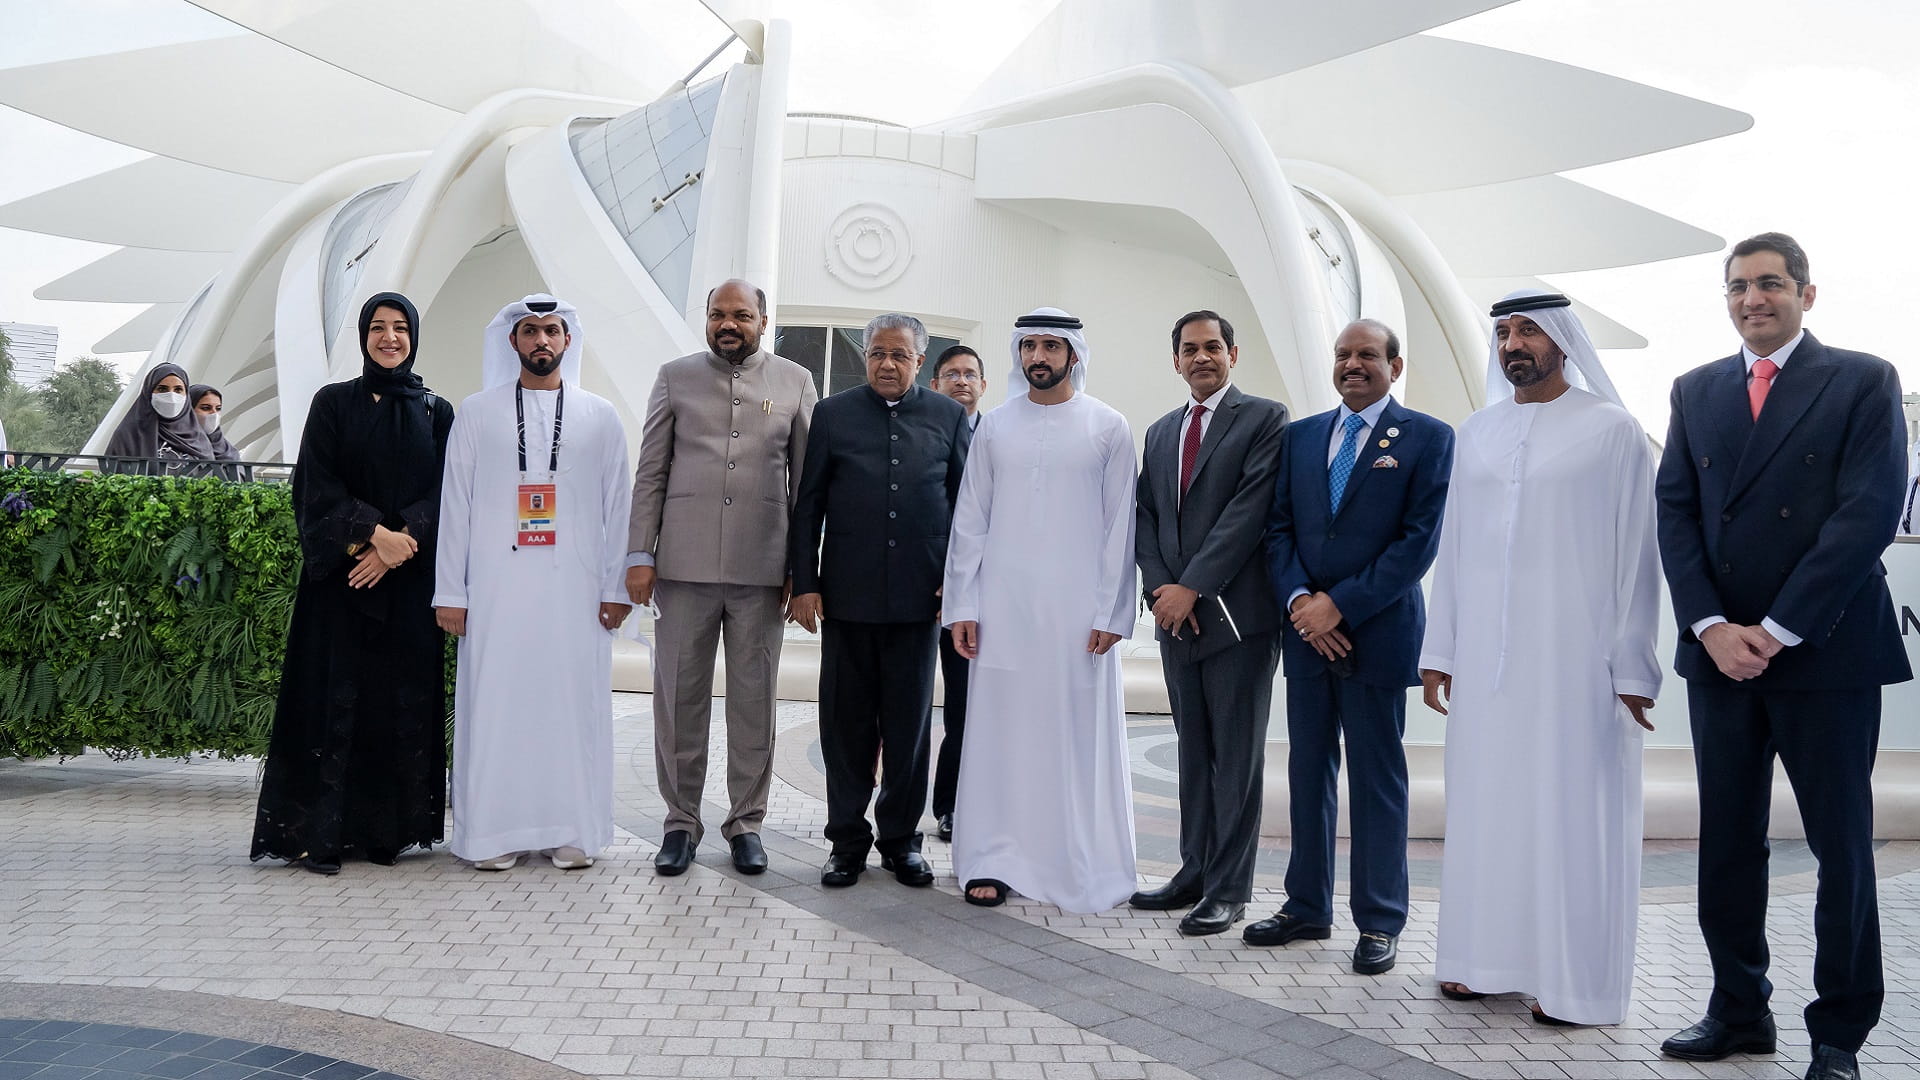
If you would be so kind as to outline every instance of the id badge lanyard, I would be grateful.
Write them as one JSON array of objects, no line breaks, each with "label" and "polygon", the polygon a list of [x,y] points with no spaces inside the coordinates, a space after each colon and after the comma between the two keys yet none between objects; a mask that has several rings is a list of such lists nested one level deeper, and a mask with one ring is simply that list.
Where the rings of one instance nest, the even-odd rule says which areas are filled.
[{"label": "id badge lanyard", "polygon": [[527,483],[527,448],[523,388],[516,383],[516,413],[520,478],[517,494],[517,536],[514,551],[524,547],[551,548],[557,544],[557,493],[555,481],[557,477],[557,460],[563,426],[564,382],[557,391],[547,484]]}]

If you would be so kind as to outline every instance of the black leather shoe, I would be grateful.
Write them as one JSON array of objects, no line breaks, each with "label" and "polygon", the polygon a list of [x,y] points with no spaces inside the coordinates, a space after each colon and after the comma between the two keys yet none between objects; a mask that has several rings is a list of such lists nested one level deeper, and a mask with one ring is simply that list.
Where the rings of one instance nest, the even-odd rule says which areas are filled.
[{"label": "black leather shoe", "polygon": [[1245,904],[1204,898],[1179,922],[1178,929],[1183,936],[1206,936],[1225,932],[1244,917]]},{"label": "black leather shoe", "polygon": [[757,833],[743,833],[732,838],[730,842],[733,864],[740,873],[752,875],[764,872],[768,867],[768,861],[762,842]]},{"label": "black leather shoe", "polygon": [[1319,940],[1331,938],[1331,925],[1309,924],[1296,917],[1281,913],[1271,918],[1252,923],[1243,933],[1243,940],[1247,945],[1262,946],[1280,946],[1296,940]]},{"label": "black leather shoe", "polygon": [[937,834],[939,839],[951,843],[953,832],[953,817],[951,813],[939,815],[937,821]]},{"label": "black leather shoe", "polygon": [[1397,959],[1397,937],[1373,932],[1361,932],[1352,959],[1352,971],[1364,975],[1378,975],[1391,971]]},{"label": "black leather shoe", "polygon": [[655,861],[656,873],[662,876],[676,876],[685,872],[693,861],[695,845],[688,830],[672,830],[665,835]]},{"label": "black leather shoe", "polygon": [[831,854],[822,870],[821,880],[822,885],[830,887],[846,887],[855,884],[861,874],[867,869],[864,853],[858,856],[837,854]]},{"label": "black leather shoe", "polygon": [[1815,1047],[1809,1068],[1804,1080],[1860,1080],[1856,1055],[1830,1046],[1820,1045]]},{"label": "black leather shoe", "polygon": [[916,887],[930,885],[934,877],[933,871],[919,851],[910,851],[895,855],[881,855],[881,869],[892,872],[900,884]]},{"label": "black leather shoe", "polygon": [[1735,1053],[1771,1054],[1776,1052],[1777,1036],[1774,1018],[1769,1014],[1754,1022],[1737,1026],[1728,1025],[1710,1016],[1664,1041],[1660,1051],[1666,1056],[1689,1061],[1716,1061]]},{"label": "black leather shoe", "polygon": [[1152,911],[1173,910],[1196,905],[1204,899],[1203,893],[1199,887],[1176,886],[1172,881],[1156,889],[1136,891],[1129,900],[1129,906],[1135,909]]}]

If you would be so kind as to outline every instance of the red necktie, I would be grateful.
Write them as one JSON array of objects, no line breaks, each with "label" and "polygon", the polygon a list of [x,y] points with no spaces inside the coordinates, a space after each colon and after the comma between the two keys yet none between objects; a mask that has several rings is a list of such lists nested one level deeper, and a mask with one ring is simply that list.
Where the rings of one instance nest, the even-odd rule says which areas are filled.
[{"label": "red necktie", "polygon": [[1203,434],[1203,426],[1202,419],[1206,410],[1205,405],[1194,405],[1189,414],[1189,424],[1183,440],[1181,456],[1180,483],[1180,492],[1184,497],[1191,483]]},{"label": "red necktie", "polygon": [[1751,368],[1748,393],[1753,418],[1757,421],[1771,386],[1772,381],[1779,369],[1771,359],[1763,358],[1757,360]]}]

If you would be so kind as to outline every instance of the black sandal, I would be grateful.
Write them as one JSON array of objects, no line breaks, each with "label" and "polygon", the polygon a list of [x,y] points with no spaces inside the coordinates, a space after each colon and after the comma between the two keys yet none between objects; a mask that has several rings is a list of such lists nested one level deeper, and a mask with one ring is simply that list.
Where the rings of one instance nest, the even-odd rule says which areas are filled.
[{"label": "black sandal", "polygon": [[1489,995],[1485,993],[1473,991],[1462,986],[1460,990],[1451,989],[1449,984],[1443,983],[1439,985],[1439,991],[1443,997],[1458,1001],[1470,1001],[1483,999]]},{"label": "black sandal", "polygon": [[1566,1027],[1582,1026],[1575,1022],[1552,1016],[1544,1012],[1539,1005],[1536,1003],[1530,1006],[1531,1017],[1535,1023],[1543,1026]]},{"label": "black sandal", "polygon": [[[996,879],[975,879],[966,883],[962,894],[967,903],[977,906],[988,907],[1001,906],[1011,892],[1011,888],[1005,883]],[[995,890],[991,897],[976,897],[972,891],[977,888],[989,888]]]}]

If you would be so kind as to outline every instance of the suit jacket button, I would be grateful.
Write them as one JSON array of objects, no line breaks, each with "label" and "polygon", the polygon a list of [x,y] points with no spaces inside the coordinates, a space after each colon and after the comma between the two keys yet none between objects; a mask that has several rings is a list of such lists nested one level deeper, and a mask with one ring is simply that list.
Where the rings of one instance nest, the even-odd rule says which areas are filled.
[{"label": "suit jacket button", "polygon": [[1720,571],[1723,575],[1732,573],[1732,566],[1728,563],[1722,563],[1720,566]]},{"label": "suit jacket button", "polygon": [[1731,515],[1727,513],[1720,514],[1720,520],[1724,523],[1731,522]]},{"label": "suit jacket button", "polygon": [[737,398],[732,399],[732,404],[735,406],[739,406],[741,403],[741,399]]},{"label": "suit jacket button", "polygon": [[1336,533],[1330,530],[1327,534],[1327,539],[1333,539],[1336,537]]},{"label": "suit jacket button", "polygon": [[893,539],[889,539],[887,543],[888,547],[892,548],[896,547],[897,542]]},{"label": "suit jacket button", "polygon": [[1704,456],[1700,460],[1700,464],[1701,468],[1710,468],[1710,457]]},{"label": "suit jacket button", "polygon": [[739,432],[736,430],[731,432],[731,437],[735,438],[739,438]]},{"label": "suit jacket button", "polygon": [[1804,464],[1813,465],[1816,460],[1816,456],[1812,454],[1808,454],[1804,459]]},{"label": "suit jacket button", "polygon": [[1789,518],[1791,515],[1791,510],[1787,507],[1781,507],[1779,511],[1779,516],[1782,518]]},{"label": "suit jacket button", "polygon": [[729,461],[727,464],[727,468],[730,470],[736,466],[734,462]]},{"label": "suit jacket button", "polygon": [[897,491],[900,486],[896,483],[891,483],[889,486],[891,490]]},{"label": "suit jacket button", "polygon": [[723,500],[723,505],[730,506],[732,501],[731,497],[724,497]]},{"label": "suit jacket button", "polygon": [[898,516],[896,511],[889,511],[888,515],[889,519],[894,519]]}]

